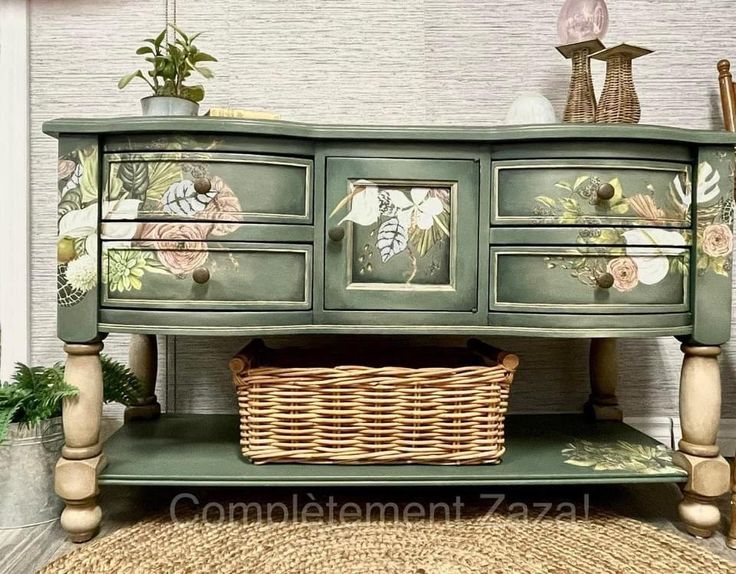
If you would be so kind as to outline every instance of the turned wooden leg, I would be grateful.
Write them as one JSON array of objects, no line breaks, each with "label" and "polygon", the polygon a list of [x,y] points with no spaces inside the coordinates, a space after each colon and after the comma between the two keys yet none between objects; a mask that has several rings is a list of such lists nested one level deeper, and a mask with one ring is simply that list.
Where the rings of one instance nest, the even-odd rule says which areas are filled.
[{"label": "turned wooden leg", "polygon": [[727,546],[733,549],[736,549],[736,464],[733,470],[733,475],[731,481],[731,519],[730,526],[726,542]]},{"label": "turned wooden leg", "polygon": [[597,420],[604,420],[621,421],[623,417],[622,411],[619,407],[616,395],[616,388],[618,381],[617,348],[617,339],[601,338],[595,338],[590,341],[589,367],[591,391],[588,401],[583,409],[588,416]]},{"label": "turned wooden leg", "polygon": [[100,441],[100,428],[103,400],[103,389],[102,372],[99,354],[103,347],[101,341],[88,344],[66,344],[64,348],[67,354],[65,381],[79,389],[78,395],[64,400],[63,405],[63,423],[65,438],[62,454],[55,471],[55,491],[67,504],[61,515],[61,525],[73,542],[85,542],[97,533],[101,520],[101,510],[97,502],[98,492],[97,476],[105,464]]},{"label": "turned wooden leg", "polygon": [[129,351],[129,366],[132,372],[141,380],[143,387],[142,396],[138,403],[127,407],[125,411],[125,422],[138,419],[150,419],[158,417],[161,411],[161,407],[155,394],[158,361],[157,350],[157,340],[155,335],[136,335],[131,336]]},{"label": "turned wooden leg", "polygon": [[692,346],[683,344],[681,348],[684,354],[680,384],[680,417],[682,433],[678,452],[674,453],[673,463],[688,471],[688,479],[683,491],[684,498],[679,507],[680,518],[685,524],[687,531],[698,537],[709,537],[719,525],[721,516],[714,499],[729,491],[730,468],[725,459],[720,455],[716,441],[721,412],[721,388],[718,358],[721,349],[717,346]]}]

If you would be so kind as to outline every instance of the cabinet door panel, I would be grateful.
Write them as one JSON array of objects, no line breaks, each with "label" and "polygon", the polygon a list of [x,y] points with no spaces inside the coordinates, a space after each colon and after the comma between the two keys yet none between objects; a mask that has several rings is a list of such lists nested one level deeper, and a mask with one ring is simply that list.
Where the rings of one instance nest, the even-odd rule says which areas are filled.
[{"label": "cabinet door panel", "polygon": [[471,311],[477,309],[477,277],[479,169],[475,160],[348,158],[327,158],[327,194],[325,272],[325,308],[371,310],[379,309]]}]

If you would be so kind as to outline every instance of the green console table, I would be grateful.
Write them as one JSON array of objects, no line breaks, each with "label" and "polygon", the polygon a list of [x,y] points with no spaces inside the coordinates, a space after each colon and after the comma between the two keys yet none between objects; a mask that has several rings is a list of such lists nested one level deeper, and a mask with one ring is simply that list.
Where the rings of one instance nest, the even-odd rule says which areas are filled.
[{"label": "green console table", "polygon": [[[63,405],[66,442],[57,468],[56,491],[67,503],[61,523],[74,541],[89,540],[99,527],[98,484],[252,485],[507,484],[671,481],[685,483],[680,515],[692,534],[710,536],[721,519],[713,499],[729,490],[729,468],[716,446],[721,397],[717,354],[730,335],[734,151],[735,134],[645,126],[563,125],[492,128],[349,127],[207,118],[58,119],[44,124],[44,131],[59,139],[58,333],[68,354],[67,377],[81,392]],[[501,465],[475,467],[397,466],[252,465],[238,458],[236,418],[162,414],[154,393],[157,334],[195,335],[426,334],[591,338],[591,394],[586,417],[510,417],[508,454]],[[661,461],[672,453],[622,423],[616,399],[616,338],[676,336],[683,344],[680,408],[683,437],[670,465]],[[131,367],[145,382],[148,396],[126,411],[126,424],[106,445],[106,460],[99,437],[103,393],[99,356],[106,333],[132,333]],[[653,456],[637,468],[566,464],[560,453],[574,451],[576,440],[633,442]]]}]

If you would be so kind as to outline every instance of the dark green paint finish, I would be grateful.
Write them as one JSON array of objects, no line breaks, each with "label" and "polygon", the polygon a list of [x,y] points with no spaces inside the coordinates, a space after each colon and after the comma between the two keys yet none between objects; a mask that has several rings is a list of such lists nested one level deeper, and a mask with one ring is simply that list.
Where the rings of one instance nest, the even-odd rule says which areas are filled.
[{"label": "dark green paint finish", "polygon": [[[59,309],[59,336],[74,343],[94,340],[100,331],[230,335],[383,333],[419,335],[427,333],[589,337],[636,337],[674,335],[703,344],[722,344],[730,335],[730,253],[709,271],[696,272],[704,246],[701,226],[712,214],[712,203],[730,198],[734,134],[647,126],[579,125],[526,126],[491,128],[310,126],[301,124],[206,118],[122,118],[103,120],[62,120],[45,123],[45,132],[61,136],[60,155],[92,145],[107,152],[150,154],[220,155],[224,161],[243,155],[286,157],[313,163],[311,225],[302,220],[299,225],[268,223],[260,219],[234,226],[229,234],[216,238],[222,246],[232,247],[237,241],[313,246],[313,310],[204,310],[100,308],[99,285],[75,306]],[[491,168],[499,161],[555,162],[560,160],[596,164],[604,160],[631,166],[670,164],[691,167],[693,188],[698,186],[699,165],[706,161],[716,166],[721,176],[720,196],[698,207],[690,227],[680,227],[681,247],[691,251],[688,306],[680,303],[666,312],[628,305],[624,298],[618,315],[611,306],[589,313],[560,306],[527,312],[487,312],[493,276],[489,247],[579,247],[587,230],[606,230],[603,224],[585,227],[560,225],[496,226],[491,224]],[[324,304],[332,280],[345,270],[342,263],[334,267],[327,234],[331,222],[324,222],[333,205],[328,184],[327,158],[371,159],[377,163],[414,160],[425,165],[467,161],[476,164],[474,210],[468,235],[473,237],[473,249],[459,249],[459,263],[475,270],[476,277],[467,283],[473,294],[456,307],[442,292],[432,304],[385,290],[373,300],[361,293],[352,301],[335,305]],[[616,225],[617,239],[597,246],[624,246],[623,233],[633,229],[616,220],[605,220]],[[672,303],[681,293],[669,292],[654,296]],[[392,169],[385,172],[387,180],[402,176]],[[518,200],[502,190],[503,200]],[[560,277],[550,285],[568,285]],[[418,173],[417,179],[431,179],[426,173]],[[661,198],[658,183],[653,193]],[[462,225],[468,217],[459,216]]]},{"label": "dark green paint finish", "polygon": [[140,247],[134,243],[132,247],[114,242],[103,242],[108,252],[102,263],[109,262],[116,251],[144,253],[152,260],[173,255],[179,258],[206,257],[197,268],[207,270],[208,278],[204,283],[197,283],[191,273],[178,275],[164,270],[153,272],[148,268],[140,279],[143,286],[139,289],[118,289],[109,279],[111,273],[105,273],[109,280],[104,286],[102,306],[144,309],[220,310],[238,310],[249,309],[262,311],[283,309],[304,310],[311,308],[311,263],[312,249],[311,245],[218,243],[211,242],[203,243],[204,248],[181,247],[173,250],[153,242],[150,246]]},{"label": "dark green paint finish", "polygon": [[[722,212],[724,204],[730,204],[733,210],[734,178],[734,150],[730,147],[703,147],[698,154],[698,170],[707,161],[720,176],[720,195],[708,201],[697,201],[695,212],[696,233],[693,268],[697,270],[693,275],[694,286],[692,303],[694,319],[692,342],[704,345],[721,345],[729,340],[731,332],[732,270],[732,253],[728,253],[722,274],[714,271],[713,266],[703,269],[701,267],[705,254],[704,236],[710,225],[727,225],[728,229],[733,229],[733,222],[724,223],[718,214],[713,219],[713,209]],[[693,179],[698,182],[702,177],[697,172]]]},{"label": "dark green paint finish", "polygon": [[[491,247],[491,288],[490,309],[496,311],[592,313],[676,313],[688,311],[689,305],[687,272],[679,269],[686,267],[690,254],[684,249],[653,250],[647,247],[609,248],[589,247],[579,248],[551,247]],[[639,284],[624,293],[616,285],[605,288],[579,281],[577,266],[585,262],[605,270],[607,265],[613,258],[625,256],[635,258],[665,257],[667,266],[670,270],[665,277],[654,285]],[[674,259],[679,260],[680,265],[677,271],[672,270]]]},{"label": "dark green paint finish", "polygon": [[354,311],[325,311],[319,312],[284,311],[257,312],[227,311],[199,312],[147,310],[143,313],[135,310],[102,308],[100,312],[100,327],[103,331],[126,333],[151,333],[164,335],[217,336],[275,336],[331,334],[340,335],[368,334],[381,335],[408,335],[509,336],[575,338],[613,337],[618,338],[639,338],[689,335],[692,331],[692,315],[677,313],[639,315],[619,314],[582,315],[578,314],[524,313],[401,312],[401,323],[397,323],[396,312]]},{"label": "dark green paint finish", "polygon": [[197,485],[268,486],[302,486],[457,485],[587,484],[685,482],[688,474],[677,468],[663,473],[647,474],[630,470],[599,470],[565,463],[562,451],[573,441],[583,439],[601,443],[624,441],[652,448],[659,443],[625,424],[614,422],[591,422],[579,415],[513,415],[507,418],[507,450],[500,465],[365,465],[251,464],[241,457],[238,442],[238,417],[227,415],[164,415],[159,420],[128,423],[107,441],[105,448],[109,463],[100,476],[100,484],[134,484],[192,486]]},{"label": "dark green paint finish", "polygon": [[[588,227],[576,226],[554,227],[539,226],[525,227],[511,227],[504,226],[491,228],[489,242],[494,245],[516,245],[559,246],[580,247],[591,244],[592,238],[601,241],[596,246],[622,246],[626,245],[624,233],[635,229],[630,227],[615,227],[619,233],[611,234],[608,228],[598,226]],[[683,245],[688,246],[692,243],[691,233],[682,233]],[[583,241],[586,236],[591,239]]]},{"label": "dark green paint finish", "polygon": [[[589,183],[591,177],[602,184],[618,180],[624,197],[652,197],[657,205],[670,204],[670,184],[676,176],[689,181],[689,165],[649,161],[594,159],[579,160],[575,159],[497,161],[493,163],[492,212],[491,225],[544,225],[579,224],[672,227],[686,227],[685,213],[679,209],[663,214],[654,221],[622,203],[617,203],[617,196],[610,200],[598,200],[593,189],[595,185]],[[578,216],[561,218],[557,212],[547,214],[544,210],[546,206],[536,198],[548,198],[556,202],[560,210],[562,201],[575,202]],[[590,197],[583,197],[563,187],[589,188]],[[576,182],[585,180],[578,186]]]},{"label": "dark green paint finish", "polygon": [[[96,287],[86,293],[78,303],[72,306],[57,305],[57,337],[67,343],[86,343],[99,339],[97,320],[98,316],[98,302],[100,279],[98,272]],[[94,135],[69,133],[59,137],[58,148],[58,154],[60,159],[64,158],[76,151],[86,149],[95,150],[98,158],[100,154],[98,137]],[[93,195],[98,196],[101,183],[99,172],[89,180],[92,185],[96,185],[98,192]]]},{"label": "dark green paint finish", "polygon": [[[129,172],[140,171],[151,173],[175,170],[179,175],[171,182],[194,181],[200,178],[221,183],[232,191],[238,203],[238,209],[225,213],[228,221],[301,224],[312,224],[312,161],[298,158],[235,153],[191,152],[152,152],[150,153],[105,155],[105,194],[108,201],[130,194],[125,185],[130,183],[126,176]],[[159,202],[143,202],[136,216],[140,220],[152,219],[156,220],[187,219],[183,214],[166,211]],[[202,212],[192,218],[199,221],[208,219]],[[214,215],[209,220],[216,221],[223,216]],[[145,188],[136,191],[144,198]]]},{"label": "dark green paint finish", "polygon": [[[342,226],[345,232],[344,240],[325,239],[325,308],[333,310],[433,310],[470,311],[477,308],[478,205],[479,197],[479,162],[475,160],[449,160],[441,158],[413,159],[342,157],[329,157],[326,161],[326,229]],[[377,183],[382,191],[393,188],[428,188],[449,190],[449,212],[446,225],[451,236],[438,240],[424,256],[414,250],[412,240],[404,251],[382,262],[379,246],[386,217],[368,227],[341,220],[355,207],[349,203],[339,210],[335,210],[350,192],[352,182],[367,181]],[[374,269],[370,274],[366,272],[368,265],[363,258],[373,254],[369,261]],[[409,191],[401,193],[409,202]],[[416,264],[412,273],[412,261]]]},{"label": "dark green paint finish", "polygon": [[324,140],[449,141],[469,141],[484,142],[534,140],[540,141],[565,139],[578,140],[613,140],[620,139],[662,141],[683,143],[736,145],[736,133],[719,132],[644,125],[560,124],[517,126],[487,127],[352,126],[307,124],[281,121],[260,121],[225,118],[197,117],[120,117],[116,118],[82,119],[60,119],[44,122],[43,129],[46,134],[54,136],[65,133],[119,134],[148,133],[152,134],[181,133],[239,134]]}]

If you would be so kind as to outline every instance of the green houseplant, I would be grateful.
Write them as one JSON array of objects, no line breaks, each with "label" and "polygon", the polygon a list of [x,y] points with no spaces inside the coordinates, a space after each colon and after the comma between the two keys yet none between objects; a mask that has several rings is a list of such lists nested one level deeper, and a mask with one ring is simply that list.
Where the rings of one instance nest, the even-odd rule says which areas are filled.
[{"label": "green houseplant", "polygon": [[[64,441],[60,417],[63,399],[75,397],[79,390],[64,381],[64,367],[60,362],[50,367],[29,367],[18,363],[11,381],[0,385],[0,528],[15,528],[48,522],[58,518],[62,502],[54,495],[53,480],[54,468]],[[104,397],[106,402],[133,403],[140,394],[140,382],[125,366],[107,357],[102,357]]]},{"label": "green houseplant", "polygon": [[165,41],[167,28],[161,31],[157,37],[144,40],[144,44],[136,50],[136,54],[144,56],[151,68],[144,73],[140,68],[122,77],[117,86],[123,90],[134,78],[139,78],[147,83],[154,94],[141,100],[144,115],[197,115],[200,101],[204,98],[204,87],[200,84],[187,84],[194,72],[209,80],[214,77],[213,70],[201,64],[208,62],[217,62],[216,58],[198,48],[194,42],[202,32],[190,36],[171,23],[174,34],[173,43]]}]

